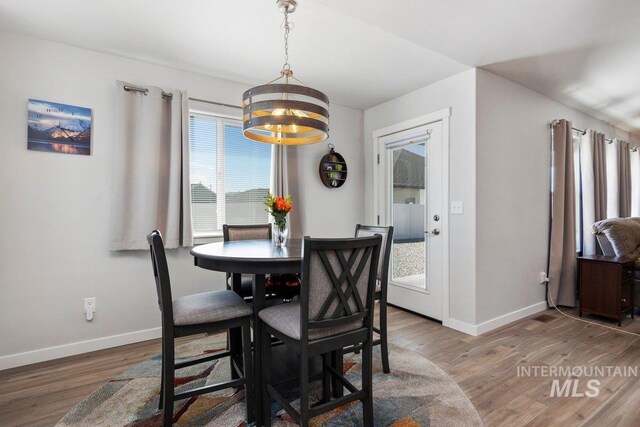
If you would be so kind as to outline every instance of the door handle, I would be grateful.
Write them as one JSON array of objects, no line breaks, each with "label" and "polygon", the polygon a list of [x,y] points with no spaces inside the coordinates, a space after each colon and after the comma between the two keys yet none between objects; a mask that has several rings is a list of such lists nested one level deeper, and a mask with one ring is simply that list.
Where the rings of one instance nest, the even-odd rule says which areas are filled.
[{"label": "door handle", "polygon": [[436,236],[440,234],[440,230],[437,228],[435,228],[431,231],[425,231],[425,234],[431,234],[436,235]]}]

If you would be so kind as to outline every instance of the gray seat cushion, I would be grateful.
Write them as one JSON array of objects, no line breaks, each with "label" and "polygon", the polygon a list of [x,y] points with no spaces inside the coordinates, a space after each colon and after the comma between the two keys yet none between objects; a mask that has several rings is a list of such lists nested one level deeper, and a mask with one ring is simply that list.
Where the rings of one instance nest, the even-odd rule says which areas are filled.
[{"label": "gray seat cushion", "polygon": [[195,294],[179,298],[173,300],[173,305],[174,325],[181,326],[194,325],[215,322],[247,316],[251,314],[251,308],[239,295],[232,291],[227,290]]},{"label": "gray seat cushion", "polygon": [[[264,309],[259,312],[259,316],[267,325],[289,337],[298,340],[301,338],[300,316],[300,302],[292,302],[275,306]],[[335,335],[357,329],[363,326],[361,320],[337,327],[317,329],[309,329],[309,340],[313,340]]]}]

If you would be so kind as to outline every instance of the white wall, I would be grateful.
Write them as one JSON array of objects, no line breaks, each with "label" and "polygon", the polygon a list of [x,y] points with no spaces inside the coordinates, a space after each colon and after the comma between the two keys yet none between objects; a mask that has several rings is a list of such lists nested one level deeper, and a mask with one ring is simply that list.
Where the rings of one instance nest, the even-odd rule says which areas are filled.
[{"label": "white wall", "polygon": [[477,72],[476,196],[477,200],[476,245],[476,290],[477,296],[476,323],[480,324],[495,318],[545,301],[544,287],[539,284],[538,272],[546,271],[549,224],[550,122],[554,119],[570,119],[574,126],[583,129],[590,128],[604,133],[609,137],[629,139],[629,135],[607,124],[508,80],[479,68]]},{"label": "white wall", "polygon": [[450,326],[472,334],[480,334],[546,308],[543,286],[539,285],[538,273],[546,270],[548,235],[550,144],[549,122],[557,117],[573,121],[575,127],[595,129],[610,136],[634,141],[632,136],[612,126],[482,69],[464,72],[365,111],[364,118],[365,180],[365,218],[373,222],[376,212],[373,203],[373,173],[374,169],[372,131],[448,107],[452,107],[450,145],[450,200],[463,200],[464,215],[450,215]]},{"label": "white wall", "polygon": [[476,247],[475,234],[475,97],[475,70],[471,69],[367,110],[364,114],[365,206],[365,217],[368,222],[373,222],[376,214],[373,204],[373,146],[372,131],[451,107],[450,132],[450,199],[464,201],[464,215],[451,215],[449,219],[450,263],[450,318],[458,323],[471,324],[475,322],[475,253]]},{"label": "white wall", "polygon": [[[328,142],[334,144],[335,148],[346,160],[348,171],[347,179],[342,187],[335,189],[324,187],[319,176],[319,164],[322,157],[329,152],[328,145],[324,143],[307,146],[288,146],[290,192],[299,205],[305,207],[296,213],[292,227],[292,235],[298,236],[309,235],[313,237],[352,237],[355,231],[355,225],[364,221],[364,196],[362,191],[365,165],[362,155],[362,147],[363,111],[332,104],[330,119],[330,137]],[[299,209],[295,204],[293,209]]]},{"label": "white wall", "polygon": [[[116,79],[136,84],[159,86],[166,90],[186,89],[190,96],[238,105],[246,86],[205,76],[17,35],[0,32],[0,55],[3,59],[0,68],[0,145],[3,149],[0,163],[0,369],[108,346],[159,336],[160,319],[148,254],[144,252],[110,253],[108,242],[111,198]],[[325,144],[291,149],[292,171],[297,171],[299,178],[294,194],[297,209],[304,216],[303,233],[310,234],[352,235],[355,223],[362,221],[362,111],[333,105],[331,109],[331,139],[349,163],[349,179],[341,190],[325,190],[318,179],[317,164],[327,149]],[[93,108],[93,136],[91,157],[28,151],[26,147],[27,98],[34,98]],[[223,288],[224,275],[195,268],[187,249],[168,253],[175,296]],[[82,311],[83,297],[97,297],[97,312],[92,322],[85,322]]]}]

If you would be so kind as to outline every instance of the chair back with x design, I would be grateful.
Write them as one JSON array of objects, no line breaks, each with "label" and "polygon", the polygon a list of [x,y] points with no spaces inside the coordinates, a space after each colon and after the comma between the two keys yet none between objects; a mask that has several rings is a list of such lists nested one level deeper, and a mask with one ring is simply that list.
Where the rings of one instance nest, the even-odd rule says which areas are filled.
[{"label": "chair back with x design", "polygon": [[332,333],[323,335],[331,335],[370,326],[381,239],[379,235],[369,237],[340,239],[313,239],[305,237],[303,247],[303,267],[301,297],[301,339],[307,342],[310,330],[327,328]]}]

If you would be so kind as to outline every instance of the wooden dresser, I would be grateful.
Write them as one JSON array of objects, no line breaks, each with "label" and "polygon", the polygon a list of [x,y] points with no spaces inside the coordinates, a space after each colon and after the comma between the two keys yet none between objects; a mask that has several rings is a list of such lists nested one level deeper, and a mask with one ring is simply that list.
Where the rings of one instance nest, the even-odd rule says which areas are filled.
[{"label": "wooden dresser", "polygon": [[634,258],[614,257],[594,255],[578,257],[579,284],[580,294],[579,314],[581,318],[583,313],[590,313],[617,320],[620,327],[622,319],[629,312],[634,319]]}]

